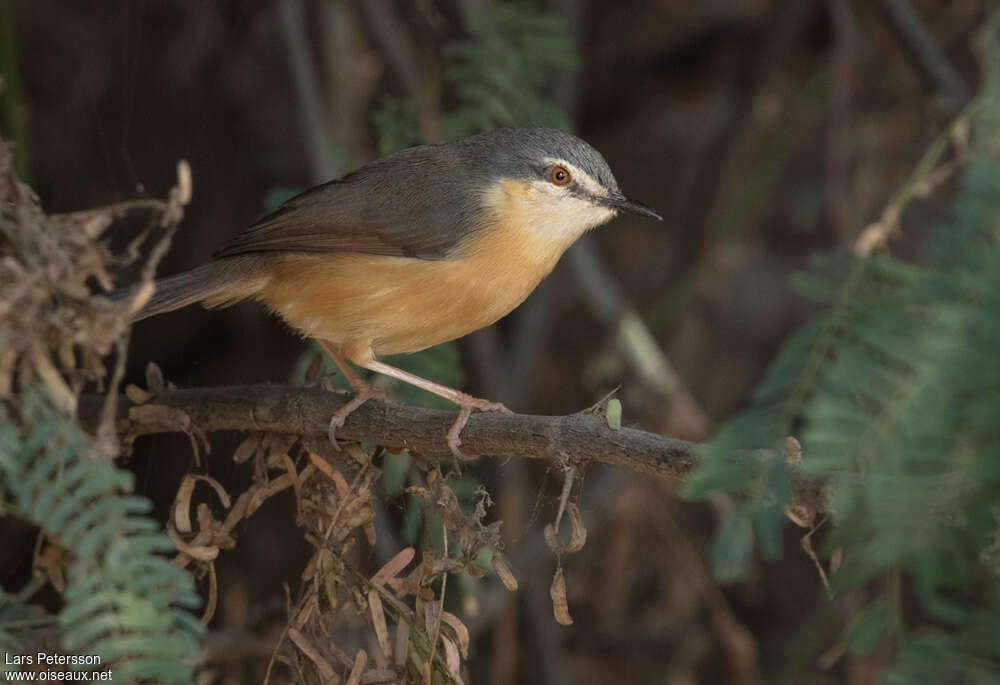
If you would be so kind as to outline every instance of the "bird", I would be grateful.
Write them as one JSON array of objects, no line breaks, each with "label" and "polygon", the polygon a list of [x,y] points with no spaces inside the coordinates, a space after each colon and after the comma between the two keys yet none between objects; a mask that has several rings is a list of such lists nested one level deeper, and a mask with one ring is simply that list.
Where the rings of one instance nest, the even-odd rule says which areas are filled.
[{"label": "bird", "polygon": [[136,321],[198,303],[214,309],[245,300],[257,300],[303,337],[315,339],[339,368],[354,394],[330,419],[331,444],[348,415],[369,399],[385,397],[383,392],[364,380],[351,364],[403,381],[445,398],[459,407],[459,414],[446,436],[451,453],[462,460],[460,433],[474,410],[511,413],[505,406],[426,379],[381,361],[381,356],[416,352],[489,326],[518,306],[553,269],[563,253],[583,234],[625,212],[663,221],[656,211],[623,195],[606,160],[594,147],[575,135],[551,127],[500,128],[444,143],[426,144],[398,151],[295,196],[236,236],[207,262],[187,272],[154,281],[154,293],[134,317]]}]

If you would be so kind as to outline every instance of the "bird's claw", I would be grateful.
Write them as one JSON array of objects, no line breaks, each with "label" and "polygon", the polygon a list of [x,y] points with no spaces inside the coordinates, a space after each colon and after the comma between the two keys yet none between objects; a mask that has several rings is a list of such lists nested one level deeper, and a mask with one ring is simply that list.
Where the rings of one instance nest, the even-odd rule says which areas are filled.
[{"label": "bird's claw", "polygon": [[493,402],[479,398],[468,396],[459,404],[460,408],[458,416],[446,435],[449,448],[455,460],[456,469],[461,462],[473,461],[478,457],[470,457],[460,450],[461,440],[460,436],[473,411],[494,412],[510,415],[514,413],[500,402]]},{"label": "bird's claw", "polygon": [[328,431],[328,439],[335,450],[340,450],[336,438],[336,429],[343,426],[348,416],[364,403],[371,399],[386,400],[386,395],[382,390],[368,383],[353,389],[354,395],[349,401],[334,413],[330,420]]}]

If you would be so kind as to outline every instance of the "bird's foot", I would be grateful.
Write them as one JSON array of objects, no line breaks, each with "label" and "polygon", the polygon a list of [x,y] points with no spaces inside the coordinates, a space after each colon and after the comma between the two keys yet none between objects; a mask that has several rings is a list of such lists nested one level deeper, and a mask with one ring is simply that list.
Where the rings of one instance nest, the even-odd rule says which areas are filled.
[{"label": "bird's foot", "polygon": [[446,435],[449,448],[456,461],[456,468],[460,462],[473,460],[477,457],[470,457],[464,454],[459,448],[461,444],[461,433],[473,411],[486,411],[503,413],[509,415],[514,413],[501,403],[493,402],[462,393],[454,400],[460,408],[458,416]]},{"label": "bird's foot", "polygon": [[339,449],[335,434],[337,429],[343,426],[348,416],[364,403],[371,399],[386,400],[386,395],[384,391],[365,381],[361,381],[352,385],[353,397],[344,405],[334,413],[329,423],[328,438],[334,449]]}]

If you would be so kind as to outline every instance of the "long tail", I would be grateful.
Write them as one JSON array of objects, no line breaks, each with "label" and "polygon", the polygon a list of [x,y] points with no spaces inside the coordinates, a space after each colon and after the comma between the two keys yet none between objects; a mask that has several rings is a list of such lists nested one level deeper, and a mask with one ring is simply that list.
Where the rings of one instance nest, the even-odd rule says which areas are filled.
[{"label": "long tail", "polygon": [[[232,303],[253,295],[253,289],[244,286],[245,279],[228,259],[209,262],[190,271],[156,281],[154,294],[133,320],[137,321],[163,313],[179,309],[197,302],[204,302],[209,306],[218,306]],[[123,299],[135,293],[135,287],[118,290],[109,296],[113,299]]]}]

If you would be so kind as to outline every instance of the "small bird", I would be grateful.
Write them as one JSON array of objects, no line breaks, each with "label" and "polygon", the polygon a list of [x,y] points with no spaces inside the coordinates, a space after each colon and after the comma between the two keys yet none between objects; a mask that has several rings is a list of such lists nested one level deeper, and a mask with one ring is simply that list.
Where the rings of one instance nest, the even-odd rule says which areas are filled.
[{"label": "small bird", "polygon": [[294,197],[244,231],[205,264],[185,273],[156,281],[154,294],[135,319],[142,319],[200,302],[209,307],[223,307],[248,298],[259,301],[304,337],[314,338],[336,363],[353,390],[353,398],[330,418],[330,441],[351,411],[382,392],[362,379],[349,363],[404,381],[454,402],[461,410],[446,438],[455,458],[462,458],[460,433],[473,410],[510,412],[501,404],[477,398],[379,361],[381,355],[416,352],[490,325],[517,307],[553,268],[561,256],[582,234],[624,212],[663,220],[652,208],[625,198],[603,156],[579,137],[551,128],[504,128],[441,144],[424,145],[399,151]]}]

